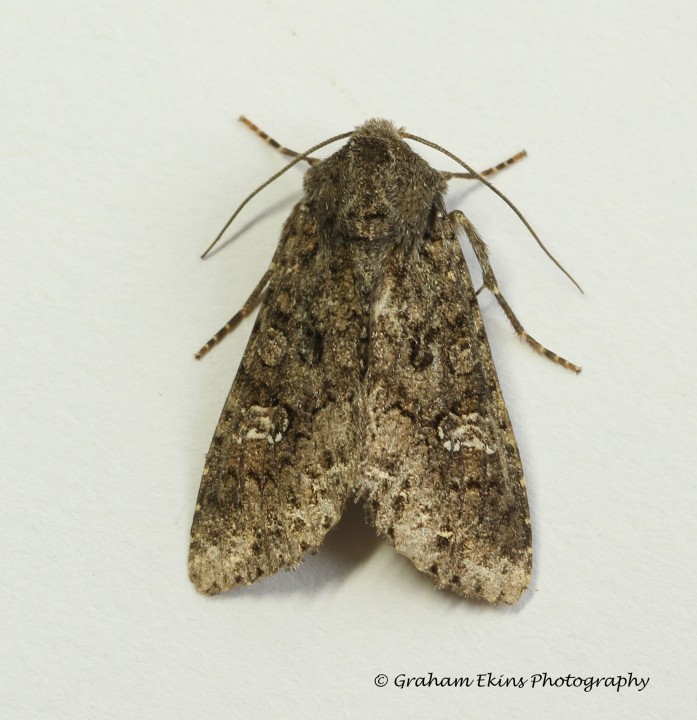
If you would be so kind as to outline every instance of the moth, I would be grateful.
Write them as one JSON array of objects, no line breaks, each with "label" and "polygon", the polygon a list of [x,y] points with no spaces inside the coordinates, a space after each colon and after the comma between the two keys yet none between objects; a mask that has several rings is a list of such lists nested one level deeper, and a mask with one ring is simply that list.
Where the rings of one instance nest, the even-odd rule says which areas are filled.
[{"label": "moth", "polygon": [[[485,178],[520,157],[479,174],[446,150],[377,118],[348,133],[332,138],[302,154],[283,148],[245,119],[267,141],[295,159],[284,170],[303,159],[311,164],[304,177],[304,196],[285,223],[271,266],[242,310],[198,353],[200,358],[261,301],[258,317],[208,451],[191,531],[189,574],[198,591],[212,595],[298,565],[307,553],[315,553],[350,499],[363,503],[369,523],[439,587],[494,603],[515,603],[529,584],[532,560],[531,529],[522,465],[483,324],[476,293],[458,241],[459,230],[469,238],[482,269],[484,285],[494,293],[519,335],[537,350],[576,373],[581,369],[544,348],[525,332],[498,289],[483,241],[463,212],[448,213],[444,202],[449,178],[476,178],[501,195]],[[436,171],[406,143],[407,138],[433,146],[461,164],[468,173]],[[348,140],[335,154],[321,160],[310,156],[317,148],[339,139]]]}]

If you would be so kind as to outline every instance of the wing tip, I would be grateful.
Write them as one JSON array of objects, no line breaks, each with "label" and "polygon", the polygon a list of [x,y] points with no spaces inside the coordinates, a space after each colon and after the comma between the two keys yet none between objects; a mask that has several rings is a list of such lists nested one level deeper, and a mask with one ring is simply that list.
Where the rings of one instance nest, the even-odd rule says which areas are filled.
[{"label": "wing tip", "polygon": [[469,583],[465,583],[458,585],[445,585],[445,587],[469,599],[482,600],[494,605],[513,605],[520,599],[530,585],[530,570],[520,566],[511,566],[506,573],[496,572],[489,574],[486,580],[472,578]]},{"label": "wing tip", "polygon": [[468,599],[478,600],[497,605],[511,605],[517,602],[529,587],[532,567],[532,554],[530,549],[513,559],[497,554],[488,553],[486,559],[473,560],[460,557],[442,557],[436,558],[432,555],[411,555],[397,548],[399,552],[409,558],[416,568],[429,577],[439,589],[449,590]]},{"label": "wing tip", "polygon": [[214,596],[241,586],[248,586],[265,577],[272,576],[282,570],[295,570],[302,563],[303,555],[315,552],[316,548],[309,548],[299,556],[294,555],[269,559],[250,551],[243,554],[229,549],[227,552],[219,546],[192,540],[188,563],[189,578],[198,592],[208,596]]},{"label": "wing tip", "polygon": [[239,557],[221,552],[220,548],[208,544],[196,543],[192,542],[189,555],[188,568],[189,578],[198,592],[205,595],[214,596],[241,585],[248,585],[261,577],[270,573],[262,568],[259,562],[242,562]]}]

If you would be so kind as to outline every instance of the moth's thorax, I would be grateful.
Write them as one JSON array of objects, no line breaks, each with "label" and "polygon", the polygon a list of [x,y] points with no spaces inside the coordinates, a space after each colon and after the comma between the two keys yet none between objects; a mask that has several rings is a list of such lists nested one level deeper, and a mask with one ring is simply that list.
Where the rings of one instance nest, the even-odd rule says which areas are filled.
[{"label": "moth's thorax", "polygon": [[336,153],[309,170],[305,178],[305,188],[308,202],[316,214],[327,240],[342,242],[377,243],[396,242],[410,246],[426,232],[434,204],[440,204],[447,185],[442,177],[403,141],[394,125],[384,120],[372,120],[357,129],[346,144]]}]

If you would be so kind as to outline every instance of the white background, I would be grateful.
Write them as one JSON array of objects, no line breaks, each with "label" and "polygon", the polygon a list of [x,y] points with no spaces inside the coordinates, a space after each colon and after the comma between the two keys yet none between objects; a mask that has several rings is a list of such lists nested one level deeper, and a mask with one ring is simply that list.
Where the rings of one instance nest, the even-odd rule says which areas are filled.
[{"label": "white background", "polygon": [[[2,387],[1,613],[0,711],[4,718],[305,718],[318,717],[643,718],[688,716],[695,696],[695,406],[697,211],[697,10],[690,0],[614,2],[292,2],[43,2],[5,2],[1,34],[0,167]],[[283,143],[300,150],[375,116],[385,116],[484,168],[525,146],[530,158],[496,179],[586,291],[581,295],[543,255],[510,210],[484,187],[453,183],[448,206],[465,208],[488,243],[503,291],[531,334],[585,368],[578,378],[520,344],[491,296],[482,294],[481,305],[526,469],[535,537],[535,569],[531,589],[516,607],[488,607],[441,592],[368,528],[355,506],[302,568],[213,599],[197,595],[186,574],[188,533],[204,456],[253,322],[247,321],[200,365],[192,355],[242,304],[269,263],[284,219],[301,194],[301,168],[293,169],[254,200],[231,232],[235,240],[204,263],[197,257],[241,199],[286,162],[235,120],[243,112]],[[395,675],[420,676],[439,675],[650,676],[646,690],[396,688]],[[437,168],[455,169],[446,158],[418,148]],[[373,685],[378,672],[390,677],[386,688]]]}]

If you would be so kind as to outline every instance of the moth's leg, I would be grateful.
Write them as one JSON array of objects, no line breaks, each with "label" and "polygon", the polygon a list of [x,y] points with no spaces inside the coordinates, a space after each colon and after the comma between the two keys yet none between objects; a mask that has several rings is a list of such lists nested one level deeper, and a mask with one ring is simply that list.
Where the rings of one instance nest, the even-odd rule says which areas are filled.
[{"label": "moth's leg", "polygon": [[274,268],[273,263],[253,291],[240,310],[196,353],[195,358],[200,359],[206,354],[236,327],[242,319],[250,314],[260,301],[273,272]]},{"label": "moth's leg", "polygon": [[475,228],[466,216],[461,211],[457,210],[450,213],[449,218],[455,227],[464,230],[471,244],[482,270],[484,285],[493,293],[517,334],[535,350],[549,359],[576,373],[580,372],[581,368],[548,349],[528,334],[520,323],[502,294],[499,288],[489,260],[487,247]]},{"label": "moth's leg", "polygon": [[[240,116],[239,120],[254,132],[266,142],[283,154],[290,157],[296,157],[301,154],[284,146],[283,146],[244,116]],[[314,165],[321,161],[317,158],[307,157],[303,159],[309,164]]]},{"label": "moth's leg", "polygon": [[[508,159],[492,167],[485,169],[478,174],[485,177],[491,176],[509,167],[527,156],[526,150],[522,150]],[[475,179],[478,177],[471,173],[440,171],[441,176],[446,180],[457,179]]]}]

